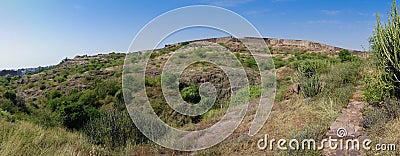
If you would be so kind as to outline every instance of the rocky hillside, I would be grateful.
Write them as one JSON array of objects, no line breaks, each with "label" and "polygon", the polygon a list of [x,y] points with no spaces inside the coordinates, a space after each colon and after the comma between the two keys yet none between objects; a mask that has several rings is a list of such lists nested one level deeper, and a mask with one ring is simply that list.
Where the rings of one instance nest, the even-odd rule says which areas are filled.
[{"label": "rocky hillside", "polygon": [[[284,51],[291,51],[295,50],[311,52],[318,52],[325,53],[329,55],[336,55],[338,54],[340,50],[344,50],[344,48],[343,48],[332,46],[325,44],[312,41],[304,40],[283,39],[269,38],[263,38],[265,42],[268,46],[272,52],[272,53],[277,50]],[[238,39],[230,36],[228,37],[214,38],[204,39],[191,41],[189,42],[206,41],[216,43],[233,43],[231,44],[227,44],[229,47],[231,51],[236,52],[240,51],[241,45],[240,47],[238,43],[241,41]],[[364,57],[367,57],[367,53],[363,51],[354,50],[346,49],[352,54]],[[244,37],[247,38],[253,38],[251,37]],[[168,47],[172,45],[170,45],[165,46]]]},{"label": "rocky hillside", "polygon": [[[114,78],[120,81],[125,54],[119,53],[112,53],[108,54],[101,54],[93,56],[77,56],[71,59],[65,59],[59,64],[42,72],[36,74],[23,76],[11,83],[16,87],[17,94],[26,98],[37,98],[52,90],[59,90],[63,92],[67,92],[73,89],[83,90],[93,88],[95,78],[100,81]],[[279,60],[287,61],[291,56],[290,52],[301,52],[327,54],[327,56],[336,57],[342,48],[331,46],[324,44],[310,41],[264,38],[264,39],[274,57]],[[214,38],[190,41],[182,43],[167,45],[163,48],[155,51],[156,56],[152,58],[149,64],[147,75],[153,77],[159,75],[166,59],[170,56],[170,52],[175,50],[184,44],[192,42],[200,42],[205,41],[217,43],[229,49],[230,51],[240,53],[244,59],[250,56],[249,53],[239,39],[231,37],[223,37],[219,38]],[[212,70],[202,70],[208,72],[201,72],[201,70],[194,70],[191,72],[183,73],[184,77],[181,88],[191,84],[196,83],[213,78],[212,80],[220,86],[219,90],[227,90],[221,93],[227,96],[229,90],[223,89],[227,84],[221,86],[223,81],[227,81],[221,70],[216,69]],[[246,69],[251,80],[251,84],[257,84],[256,76],[248,66]],[[290,72],[288,69],[283,68],[278,71],[278,77],[284,77],[285,73]],[[363,57],[367,56],[365,52],[349,50],[352,53]]]},{"label": "rocky hillside", "polygon": [[[23,138],[17,137],[13,140],[1,140],[15,134],[7,130],[15,128],[8,123],[18,122],[22,133],[34,126],[43,127],[50,136],[57,136],[59,129],[67,130],[71,138],[81,138],[77,140],[61,140],[74,150],[87,154],[99,151],[103,155],[121,155],[126,150],[137,152],[136,147],[145,147],[151,145],[147,140],[135,127],[126,110],[122,94],[122,79],[123,67],[126,55],[122,53],[111,53],[92,56],[77,56],[71,59],[65,59],[59,64],[37,73],[11,77],[0,77],[0,123],[7,123],[8,129],[0,130],[0,156],[2,151],[2,144],[13,146],[8,153],[25,149],[31,153],[40,153],[50,148],[36,148],[36,144],[30,141],[38,138]],[[362,52],[343,50],[345,49],[308,41],[270,39],[264,38],[271,52],[274,64],[265,64],[270,69],[275,66],[277,78],[275,103],[280,103],[273,113],[276,117],[271,119],[279,127],[294,133],[300,130],[301,126],[290,127],[301,123],[295,120],[288,124],[280,125],[287,114],[293,114],[300,119],[304,117],[313,118],[312,121],[323,120],[315,123],[328,123],[333,116],[329,116],[329,119],[316,117],[316,112],[321,112],[320,108],[325,108],[328,100],[335,101],[335,110],[346,103],[352,90],[352,86],[358,78],[357,70],[361,63],[359,57],[350,54],[364,55]],[[250,99],[257,99],[261,94],[259,70],[255,61],[246,47],[238,39],[230,37],[222,37],[178,43],[167,45],[163,48],[154,50],[147,65],[145,84],[148,98],[156,114],[165,122],[171,126],[189,130],[200,128],[206,128],[218,122],[225,112],[229,103],[230,93],[230,84],[225,73],[218,67],[210,63],[202,62],[192,64],[183,71],[179,80],[179,90],[183,99],[190,103],[197,103],[201,98],[198,91],[201,83],[210,82],[215,86],[217,94],[217,101],[208,112],[199,116],[186,116],[177,112],[167,105],[161,89],[161,72],[168,58],[182,50],[185,45],[194,42],[213,42],[212,46],[223,47],[230,50],[242,64],[249,79],[250,87]],[[214,150],[220,153],[230,155],[234,148],[247,148],[244,146],[236,147],[237,143],[229,138],[226,143],[221,145],[221,149],[217,146],[202,152],[212,152],[204,155],[211,155]],[[175,154],[175,153],[157,146],[148,148],[154,151],[146,155],[155,155],[164,153]],[[293,99],[299,99],[304,102],[310,98],[314,98],[308,102],[318,102],[318,107],[313,107],[314,104],[284,104]],[[51,139],[47,141],[38,141],[57,151],[63,143],[54,143]],[[233,138],[241,137],[249,130],[243,127],[234,134]],[[248,116],[244,125],[248,125],[252,117]],[[18,140],[21,144],[14,146],[14,141]],[[257,151],[240,149],[251,153]],[[42,136],[43,131],[39,131],[37,135]],[[241,145],[249,144],[240,141]],[[270,131],[277,132],[276,128]],[[264,126],[271,128],[275,126]]]}]

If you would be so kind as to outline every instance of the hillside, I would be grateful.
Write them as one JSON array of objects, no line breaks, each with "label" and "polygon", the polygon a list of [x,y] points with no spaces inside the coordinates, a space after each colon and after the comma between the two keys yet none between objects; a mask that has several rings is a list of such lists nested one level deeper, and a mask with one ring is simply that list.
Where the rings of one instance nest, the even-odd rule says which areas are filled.
[{"label": "hillside", "polygon": [[[54,89],[66,92],[72,89],[84,89],[91,88],[94,82],[93,79],[103,80],[117,78],[119,80],[122,74],[123,62],[125,58],[125,54],[119,53],[113,53],[109,54],[101,54],[93,56],[77,56],[71,59],[65,59],[59,64],[40,73],[24,76],[10,83],[17,87],[16,92],[25,98],[33,98],[42,96],[45,93]],[[300,56],[304,53],[318,53],[318,55],[324,55],[332,57],[337,57],[342,48],[327,45],[311,41],[263,38],[269,47],[271,52],[278,62],[278,68],[281,58],[286,61],[292,57]],[[248,53],[238,39],[231,37],[222,37],[191,41],[187,42],[197,42],[206,41],[221,44],[233,52],[238,52],[247,56]],[[162,56],[155,58],[151,61],[148,74],[153,76],[161,74],[161,68],[158,67],[163,64],[162,59],[168,57],[168,54],[163,54]],[[367,53],[359,51],[349,50],[350,53],[362,57],[366,57]],[[164,49],[172,49],[182,44],[181,43],[170,45],[166,45]],[[202,75],[198,73],[192,73],[192,75]],[[297,54],[292,53],[297,51]]]},{"label": "hillside", "polygon": [[[168,150],[148,141],[134,126],[127,113],[123,101],[121,83],[125,54],[117,53],[111,53],[92,56],[77,56],[71,59],[65,59],[58,65],[38,73],[12,77],[8,76],[0,78],[0,123],[5,126],[5,130],[0,130],[0,155],[19,154],[26,152],[49,155],[56,153],[62,153],[66,155],[79,153],[86,155],[94,152],[109,155],[120,155],[125,153],[148,154],[187,154],[189,153]],[[257,140],[267,134],[276,137],[310,137],[321,138],[331,122],[338,116],[341,108],[347,105],[356,84],[360,83],[363,60],[367,55],[363,52],[349,50],[309,41],[264,38],[267,44],[274,60],[277,75],[277,91],[274,108],[268,123],[257,135],[252,138],[244,134],[252,117],[247,114],[245,121],[233,135],[220,144],[209,149],[192,153],[202,155],[219,154],[228,155],[232,154],[269,153],[275,154],[280,151],[259,151],[256,144]],[[146,73],[146,90],[152,106],[155,111],[164,121],[170,125],[184,129],[193,129],[208,127],[218,121],[225,113],[230,95],[229,81],[221,69],[212,64],[206,63],[193,64],[182,73],[179,86],[183,100],[196,104],[200,97],[198,93],[199,84],[209,81],[216,86],[218,99],[212,109],[202,116],[187,116],[179,114],[168,106],[162,96],[160,80],[161,69],[173,52],[189,43],[206,41],[216,43],[230,50],[241,61],[249,78],[251,99],[256,101],[260,94],[258,68],[248,50],[238,39],[230,37],[224,37],[184,42],[165,46],[164,48],[155,50],[148,65]],[[27,131],[33,127],[39,131],[26,132],[32,134],[25,138],[18,138]],[[13,142],[18,140],[19,144],[11,146]],[[58,138],[60,133],[68,137]],[[39,138],[45,134],[49,139]],[[320,111],[327,111],[327,114],[321,114]],[[66,145],[70,148],[61,148]]]}]

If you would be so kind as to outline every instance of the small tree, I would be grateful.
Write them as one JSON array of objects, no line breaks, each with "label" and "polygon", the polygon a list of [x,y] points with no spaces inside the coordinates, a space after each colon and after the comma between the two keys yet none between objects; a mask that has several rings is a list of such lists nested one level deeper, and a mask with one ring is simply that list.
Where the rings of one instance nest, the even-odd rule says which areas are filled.
[{"label": "small tree", "polygon": [[61,123],[68,128],[73,129],[78,129],[82,127],[87,120],[88,118],[88,114],[85,110],[82,104],[76,103],[71,103],[64,106],[59,110],[59,115]]},{"label": "small tree", "polygon": [[352,56],[348,50],[343,49],[343,51],[342,49],[339,53],[339,57],[342,62],[349,61],[350,61],[352,60]]}]

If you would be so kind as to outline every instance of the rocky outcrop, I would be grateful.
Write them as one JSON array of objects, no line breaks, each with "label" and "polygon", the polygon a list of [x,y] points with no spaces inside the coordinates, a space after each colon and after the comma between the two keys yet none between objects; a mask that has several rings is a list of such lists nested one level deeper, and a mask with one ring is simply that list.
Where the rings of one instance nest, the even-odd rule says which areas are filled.
[{"label": "rocky outcrop", "polygon": [[329,55],[333,55],[334,53],[338,52],[343,49],[341,48],[330,46],[325,44],[319,43],[314,42],[305,40],[298,40],[280,39],[268,38],[264,38],[264,40],[268,46],[272,47],[273,48],[285,51],[290,50],[310,51],[316,51],[325,52]]},{"label": "rocky outcrop", "polygon": [[[344,48],[337,47],[328,45],[321,43],[306,40],[302,40],[282,39],[268,38],[264,38],[264,40],[269,47],[284,51],[289,50],[311,51],[314,52],[324,52],[328,54],[329,55],[333,55],[337,54],[340,50],[344,50]],[[352,50],[347,49],[350,53],[363,57],[367,57],[366,53],[362,51]]]},{"label": "rocky outcrop", "polygon": [[[269,38],[263,38],[265,42],[270,48],[285,51],[294,50],[305,51],[318,52],[322,52],[327,53],[327,54],[332,56],[333,55],[338,54],[339,51],[345,49],[338,47],[332,46],[325,44],[312,41],[304,40],[283,39]],[[204,39],[198,40],[188,41],[189,43],[193,42],[206,41],[216,43],[225,43],[240,42],[240,39],[232,37],[233,36],[227,36],[229,37],[214,38]],[[361,57],[368,57],[369,54],[363,51],[353,50],[346,49],[351,53],[355,55],[357,55]],[[239,51],[238,48],[240,47],[235,47],[235,45],[231,46],[229,46],[230,50],[235,52]],[[248,39],[250,39],[255,37],[244,37]],[[166,47],[170,46],[172,45],[166,45]]]}]

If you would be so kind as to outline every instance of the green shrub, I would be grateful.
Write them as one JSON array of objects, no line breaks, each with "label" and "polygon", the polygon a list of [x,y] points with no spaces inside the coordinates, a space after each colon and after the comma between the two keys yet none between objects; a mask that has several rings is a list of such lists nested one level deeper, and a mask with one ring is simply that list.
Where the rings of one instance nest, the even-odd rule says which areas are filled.
[{"label": "green shrub", "polygon": [[167,49],[165,48],[157,50],[155,50],[151,53],[150,58],[153,59],[159,56],[166,54],[168,54],[179,49],[188,44],[188,41],[187,43],[185,42],[179,45],[176,45],[172,47]]},{"label": "green shrub", "polygon": [[255,59],[251,56],[249,56],[245,58],[244,62],[244,66],[246,67],[253,68],[253,69],[257,68],[257,63]]},{"label": "green shrub", "polygon": [[324,53],[312,52],[308,52],[308,53],[304,51],[295,51],[294,54],[296,59],[299,60],[305,60],[309,59],[314,60],[325,60],[330,58]]},{"label": "green shrub", "polygon": [[80,95],[79,100],[78,102],[84,105],[84,106],[88,106],[99,107],[100,105],[98,101],[97,95],[95,91],[91,90],[85,90],[84,92],[83,90],[81,97]]},{"label": "green shrub", "polygon": [[54,78],[54,81],[60,83],[65,82],[67,80],[66,77],[62,76],[58,76]]},{"label": "green shrub", "polygon": [[320,78],[320,73],[324,72],[328,69],[326,64],[319,60],[306,60],[301,62],[298,66],[295,75],[295,80],[298,84],[299,82],[300,90],[301,94],[305,97],[313,97],[320,93],[322,88]]},{"label": "green shrub", "polygon": [[354,58],[353,57],[348,50],[343,49],[343,51],[342,49],[339,53],[339,57],[342,62],[349,61],[350,61]]},{"label": "green shrub", "polygon": [[231,48],[229,46],[222,42],[217,43],[221,46],[222,46],[229,50]]},{"label": "green shrub", "polygon": [[50,99],[59,98],[63,95],[60,93],[61,92],[57,90],[53,90],[49,93],[48,93],[45,95],[47,99]]},{"label": "green shrub", "polygon": [[77,129],[81,128],[88,119],[88,114],[85,110],[83,105],[78,103],[70,103],[66,105],[61,107],[58,112],[61,123],[66,127],[72,129]]},{"label": "green shrub", "polygon": [[319,74],[328,72],[330,69],[330,64],[328,61],[324,60],[314,60],[306,59],[308,60],[304,60],[297,62],[296,62],[294,67],[298,70],[299,70],[304,73],[305,73],[310,76],[315,74]]},{"label": "green shrub", "polygon": [[161,85],[161,76],[156,76],[158,77],[146,77],[145,80],[145,85],[151,87],[160,87]]},{"label": "green shrub", "polygon": [[68,103],[73,102],[78,102],[78,101],[82,94],[83,93],[78,90],[71,90],[69,94],[65,95],[64,94],[61,98],[63,102],[64,101]]},{"label": "green shrub", "polygon": [[150,103],[154,111],[164,122],[173,127],[180,127],[186,124],[191,123],[196,123],[200,121],[201,117],[202,116],[187,116],[177,112],[168,105],[164,99],[165,98],[154,97],[156,98],[149,99],[150,101]]},{"label": "green shrub", "polygon": [[95,90],[97,94],[100,98],[105,98],[107,95],[114,96],[118,90],[120,90],[122,87],[120,83],[114,80],[109,80],[107,81],[101,82],[96,84],[95,89]]},{"label": "green shrub", "polygon": [[239,52],[235,52],[234,54],[237,59],[240,60],[241,60],[241,54]]},{"label": "green shrub", "polygon": [[185,100],[187,102],[195,104],[200,102],[201,98],[199,92],[199,86],[195,85],[191,85],[191,86],[183,88],[181,91],[181,95],[184,101]]},{"label": "green shrub", "polygon": [[2,110],[0,107],[0,116],[5,116],[7,119],[7,121],[12,122],[14,122],[16,119],[16,117],[8,112],[9,111]]},{"label": "green shrub", "polygon": [[39,89],[42,90],[46,89],[46,87],[43,83],[42,85],[40,85]]},{"label": "green shrub", "polygon": [[355,84],[361,77],[360,73],[362,68],[361,69],[363,62],[354,61],[352,62],[345,62],[337,64],[333,66],[330,72],[326,77],[324,81],[329,83],[332,88],[345,86],[351,84]]},{"label": "green shrub", "polygon": [[18,112],[19,109],[18,108],[11,100],[7,99],[4,99],[0,100],[0,109],[1,109],[8,112],[13,114],[17,112]]},{"label": "green shrub", "polygon": [[262,91],[260,87],[255,86],[251,86],[249,87],[250,95],[250,100],[255,99],[261,96],[261,91]]},{"label": "green shrub", "polygon": [[5,110],[10,112],[11,113],[15,113],[19,111],[27,113],[29,113],[29,111],[27,107],[23,98],[16,95],[14,92],[10,91],[6,91],[3,95],[3,100],[3,104],[0,103],[0,107],[1,107]]},{"label": "green shrub", "polygon": [[273,58],[275,66],[275,69],[277,69],[287,65],[288,63],[281,58]]},{"label": "green shrub", "polygon": [[389,90],[390,92],[390,87],[387,86],[385,82],[381,81],[381,77],[380,77],[382,74],[380,70],[378,70],[375,72],[367,74],[364,78],[364,82],[366,83],[363,89],[364,89],[363,97],[365,101],[369,102],[370,103],[378,103],[384,99],[385,97],[389,97],[391,96]]},{"label": "green shrub", "polygon": [[299,81],[300,79],[300,90],[302,95],[307,98],[308,97],[313,97],[320,93],[322,88],[321,89],[320,83],[321,85],[319,77],[315,75],[315,76],[308,77],[300,76]]}]

